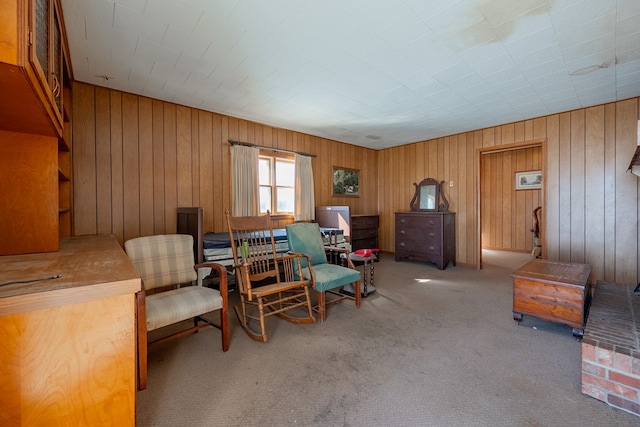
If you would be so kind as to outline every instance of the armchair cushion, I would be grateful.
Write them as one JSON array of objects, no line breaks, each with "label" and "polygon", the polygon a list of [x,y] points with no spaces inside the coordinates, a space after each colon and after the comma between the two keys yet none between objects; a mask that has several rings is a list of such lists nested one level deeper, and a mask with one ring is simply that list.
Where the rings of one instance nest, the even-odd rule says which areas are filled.
[{"label": "armchair cushion", "polygon": [[[303,253],[310,257],[312,266],[327,263],[327,257],[324,249],[324,245],[318,223],[297,223],[295,226],[295,233],[288,232],[292,225],[286,225],[289,248],[292,252]],[[306,267],[306,260],[302,259],[303,267]]]},{"label": "armchair cushion", "polygon": [[192,237],[183,235],[155,235],[131,239],[125,242],[125,249],[141,276],[146,290],[165,286],[188,283],[197,280],[197,274],[194,269],[193,246]]},{"label": "armchair cushion", "polygon": [[[315,277],[315,290],[321,292],[334,289],[360,280],[360,271],[353,269],[327,263],[313,265],[313,273]],[[310,279],[309,268],[302,268],[303,276],[306,279]]]},{"label": "armchair cushion", "polygon": [[151,295],[146,297],[146,323],[147,331],[151,331],[162,327],[195,317],[208,312],[223,308],[223,299],[218,291],[208,288],[200,286],[187,286],[181,288]]}]

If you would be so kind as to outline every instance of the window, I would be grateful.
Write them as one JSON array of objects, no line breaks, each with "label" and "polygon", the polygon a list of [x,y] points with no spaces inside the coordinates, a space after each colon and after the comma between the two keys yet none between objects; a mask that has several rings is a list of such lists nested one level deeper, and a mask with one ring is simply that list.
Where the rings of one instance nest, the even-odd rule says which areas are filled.
[{"label": "window", "polygon": [[295,191],[294,192],[295,178],[295,161],[290,158],[285,158],[277,156],[270,156],[262,155],[259,157],[260,213],[266,213],[268,209],[273,215],[292,215],[294,211]]}]

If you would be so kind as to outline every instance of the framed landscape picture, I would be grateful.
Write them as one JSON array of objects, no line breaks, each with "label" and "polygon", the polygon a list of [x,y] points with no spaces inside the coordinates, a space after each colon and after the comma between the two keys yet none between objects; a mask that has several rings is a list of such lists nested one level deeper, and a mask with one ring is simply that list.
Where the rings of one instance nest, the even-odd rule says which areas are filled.
[{"label": "framed landscape picture", "polygon": [[352,196],[356,197],[359,196],[359,170],[333,166],[333,196]]},{"label": "framed landscape picture", "polygon": [[542,170],[535,170],[537,171],[515,172],[515,189],[518,190],[537,189],[541,189],[542,185]]}]

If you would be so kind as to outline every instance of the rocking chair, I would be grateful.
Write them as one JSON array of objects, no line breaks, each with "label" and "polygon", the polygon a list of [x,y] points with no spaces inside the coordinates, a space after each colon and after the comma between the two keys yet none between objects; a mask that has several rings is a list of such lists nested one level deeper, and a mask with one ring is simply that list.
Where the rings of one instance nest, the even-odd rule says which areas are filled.
[{"label": "rocking chair", "polygon": [[[294,323],[315,323],[310,298],[310,281],[303,278],[301,274],[303,255],[284,255],[278,256],[271,222],[270,214],[259,216],[234,217],[226,210],[226,217],[234,260],[236,281],[240,296],[240,306],[236,305],[234,309],[242,327],[251,338],[257,341],[267,342],[267,335],[265,325],[265,318],[274,315]],[[297,308],[302,316],[293,316],[288,312]],[[259,330],[254,329],[253,323],[259,323]]]}]

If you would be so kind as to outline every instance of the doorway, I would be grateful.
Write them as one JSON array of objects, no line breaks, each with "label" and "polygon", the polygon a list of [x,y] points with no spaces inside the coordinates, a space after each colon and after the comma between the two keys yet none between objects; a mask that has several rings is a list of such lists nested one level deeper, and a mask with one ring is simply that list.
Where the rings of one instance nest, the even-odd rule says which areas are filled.
[{"label": "doorway", "polygon": [[[518,169],[528,169],[531,163],[518,163],[500,170],[495,174],[488,173],[487,168],[494,154],[506,153],[508,158],[518,155],[534,148],[539,148],[539,162],[542,179],[541,187],[538,191],[541,209],[540,214],[541,218],[539,226],[543,236],[541,240],[541,253],[546,253],[544,236],[545,200],[546,150],[546,139],[477,149],[477,200],[476,223],[477,227],[476,268],[482,269],[483,235],[483,230],[489,229],[489,221],[496,221],[493,215],[485,214],[491,209],[483,209],[483,203],[495,203],[496,197],[491,197],[485,191],[495,191],[496,184],[492,181],[506,182],[512,186],[510,191],[515,191],[516,173],[524,172]],[[505,215],[510,221],[514,215],[512,205],[504,207],[502,206],[494,207],[497,216]],[[533,218],[533,209],[537,206],[533,206],[525,217],[518,217],[517,221],[525,221],[530,229]],[[518,215],[523,216],[522,208],[518,201],[526,194],[526,190],[518,194],[517,199],[511,203],[517,208]],[[518,226],[518,232],[522,233],[522,227],[527,226],[523,223]],[[511,236],[505,235],[500,237],[506,239]],[[482,185],[488,182],[495,185]],[[523,239],[521,234],[516,238]],[[532,232],[528,236],[532,238]],[[504,187],[500,183],[500,188]],[[522,242],[518,245],[522,247]]]}]

